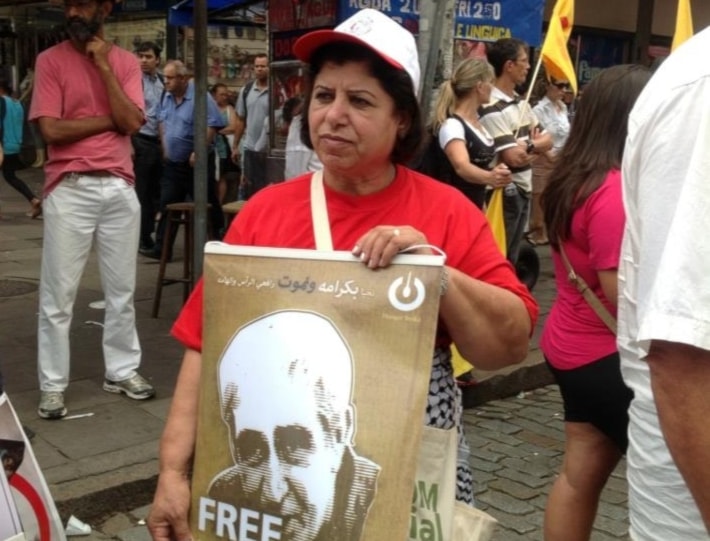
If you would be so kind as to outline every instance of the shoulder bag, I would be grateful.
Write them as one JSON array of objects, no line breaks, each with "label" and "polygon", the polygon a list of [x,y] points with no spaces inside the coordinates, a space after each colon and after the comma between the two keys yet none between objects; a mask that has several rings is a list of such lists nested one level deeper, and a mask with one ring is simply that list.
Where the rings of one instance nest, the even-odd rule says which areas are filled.
[{"label": "shoulder bag", "polygon": [[[413,510],[408,540],[437,539],[444,541],[490,541],[498,520],[485,512],[455,500],[458,435],[456,427],[446,430],[425,426],[422,432],[412,505]],[[313,228],[317,250],[332,251],[333,247],[323,184],[322,171],[316,171],[311,177],[311,205]]]},{"label": "shoulder bag", "polygon": [[589,305],[614,335],[617,335],[617,322],[615,318],[609,311],[599,298],[589,286],[584,279],[575,272],[566,254],[561,241],[558,244],[560,253],[565,267],[568,274],[568,280],[573,283]]}]

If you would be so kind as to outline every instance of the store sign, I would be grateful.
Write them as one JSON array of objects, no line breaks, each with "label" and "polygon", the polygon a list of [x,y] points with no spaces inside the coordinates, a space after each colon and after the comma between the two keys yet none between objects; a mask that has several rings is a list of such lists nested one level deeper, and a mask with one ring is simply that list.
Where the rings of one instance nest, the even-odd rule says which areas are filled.
[{"label": "store sign", "polygon": [[[577,73],[579,85],[587,84],[604,69],[624,62],[624,52],[630,44],[626,39],[613,37],[584,34],[577,40],[571,40],[570,45],[572,48],[573,58],[578,56]],[[573,48],[579,45],[579,53]]]},{"label": "store sign", "polygon": [[459,39],[492,42],[502,38],[516,38],[522,40],[534,47],[541,45],[543,15],[545,0],[503,0],[493,1],[461,0],[456,2],[454,35],[455,39]]},{"label": "store sign", "polygon": [[293,52],[293,45],[297,40],[300,37],[308,32],[308,30],[292,30],[294,31],[280,32],[271,32],[271,44],[272,60],[276,61],[297,60]]},{"label": "store sign", "polygon": [[322,27],[332,27],[336,25],[336,10],[337,0],[317,0],[268,2],[268,10],[270,31],[275,32],[302,29],[310,29]]},{"label": "store sign", "polygon": [[146,0],[125,0],[123,3],[123,7],[124,11],[142,11],[146,9],[147,5]]},{"label": "store sign", "polygon": [[339,21],[343,21],[362,9],[369,8],[377,10],[387,15],[398,22],[405,28],[414,34],[418,34],[419,30],[419,0],[340,0],[339,17]]},{"label": "store sign", "polygon": [[114,4],[114,11],[119,12],[155,11],[164,11],[168,9],[169,3],[165,0],[123,0]]}]

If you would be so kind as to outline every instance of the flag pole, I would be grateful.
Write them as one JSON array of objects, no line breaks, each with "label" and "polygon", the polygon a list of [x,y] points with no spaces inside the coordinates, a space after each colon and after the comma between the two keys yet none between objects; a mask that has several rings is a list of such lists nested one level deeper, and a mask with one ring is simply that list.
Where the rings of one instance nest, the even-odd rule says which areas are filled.
[{"label": "flag pole", "polygon": [[522,124],[523,114],[526,106],[530,107],[529,106],[529,101],[542,64],[542,54],[539,54],[530,84],[526,94],[525,100],[521,104],[519,111],[519,115],[518,124],[515,133],[515,139],[517,139]]}]

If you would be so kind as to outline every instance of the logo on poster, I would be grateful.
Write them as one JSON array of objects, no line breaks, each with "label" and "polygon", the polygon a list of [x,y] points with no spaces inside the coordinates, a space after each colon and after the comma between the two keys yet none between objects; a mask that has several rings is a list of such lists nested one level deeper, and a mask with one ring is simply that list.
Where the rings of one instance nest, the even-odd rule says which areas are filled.
[{"label": "logo on poster", "polygon": [[406,277],[400,277],[393,281],[388,290],[388,299],[391,305],[396,309],[405,312],[413,311],[421,306],[425,299],[425,289],[422,281],[417,278],[412,278],[412,274],[410,271]]}]

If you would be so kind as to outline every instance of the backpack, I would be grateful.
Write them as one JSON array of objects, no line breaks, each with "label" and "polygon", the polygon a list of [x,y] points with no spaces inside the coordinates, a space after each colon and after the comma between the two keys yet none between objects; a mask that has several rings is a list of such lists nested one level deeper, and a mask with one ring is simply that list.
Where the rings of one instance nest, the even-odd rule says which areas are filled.
[{"label": "backpack", "polygon": [[[438,135],[433,133],[432,127],[427,128],[427,142],[424,149],[417,162],[413,164],[413,169],[434,179],[450,184],[457,176],[448,158],[439,143]],[[475,142],[475,136],[465,121],[457,115],[452,115],[451,118],[457,119],[464,127],[466,147],[470,155],[470,151]]]},{"label": "backpack", "polygon": [[4,144],[4,125],[7,108],[5,97],[0,97],[0,144]]},{"label": "backpack", "polygon": [[428,127],[426,134],[426,143],[422,152],[411,165],[411,168],[423,174],[440,181],[447,182],[452,172],[452,168],[447,157],[444,152],[440,147],[437,135],[433,133],[432,127]]},{"label": "backpack", "polygon": [[[163,107],[164,100],[167,90],[165,87],[165,83],[164,76],[160,72],[156,72],[156,76],[163,86],[157,106],[158,114]],[[141,77],[142,88],[145,93],[145,86],[144,81]]]},{"label": "backpack", "polygon": [[242,90],[242,94],[241,94],[243,105],[244,113],[243,120],[246,125],[247,116],[248,112],[247,105],[247,95],[251,90],[254,84],[254,80],[252,79],[245,84]]},{"label": "backpack", "polygon": [[[471,183],[458,176],[444,151],[440,147],[438,137],[430,131],[427,144],[418,164],[414,169],[441,182],[448,184],[461,192],[473,203],[479,208],[483,208],[486,198],[486,187],[482,184]],[[453,115],[449,118],[454,118],[460,122],[464,129],[465,143],[470,163],[486,170],[496,154],[493,146],[485,145],[474,132],[472,128],[458,115]]]},{"label": "backpack", "polygon": [[159,108],[162,108],[163,106],[164,99],[167,92],[167,90],[165,86],[165,82],[164,77],[160,72],[156,72],[156,74],[158,78],[163,85],[159,102]]}]

